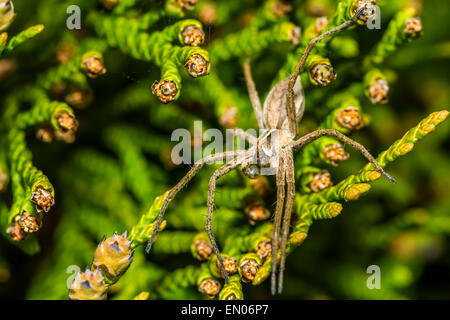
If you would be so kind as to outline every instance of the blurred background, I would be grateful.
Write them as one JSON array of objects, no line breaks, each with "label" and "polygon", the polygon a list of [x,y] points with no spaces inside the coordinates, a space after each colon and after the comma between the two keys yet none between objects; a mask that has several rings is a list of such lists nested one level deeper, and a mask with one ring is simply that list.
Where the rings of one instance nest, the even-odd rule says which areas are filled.
[{"label": "blurred background", "polygon": [[[37,236],[41,251],[30,257],[4,238],[0,238],[0,297],[10,299],[66,299],[66,267],[78,264],[83,270],[91,261],[93,251],[103,235],[128,230],[156,196],[164,192],[187,172],[186,166],[174,167],[166,160],[173,123],[160,122],[156,116],[164,108],[180,110],[180,117],[187,123],[201,118],[209,127],[221,127],[210,103],[186,93],[198,83],[185,77],[180,99],[175,104],[163,105],[151,93],[150,85],[160,77],[160,69],[152,64],[130,58],[116,49],[109,49],[105,55],[106,75],[91,81],[92,97],[88,107],[76,111],[80,125],[75,143],[69,144],[58,142],[46,144],[34,138],[35,132],[30,132],[27,142],[32,152],[35,165],[46,173],[56,190],[56,205],[45,218],[45,224]],[[399,181],[396,186],[382,180],[375,182],[370,192],[357,201],[344,203],[343,213],[335,219],[315,222],[305,242],[288,257],[284,292],[277,299],[450,299],[450,207],[449,124],[448,120],[417,145],[411,153],[388,166],[387,171]],[[364,144],[375,155],[386,149],[397,139],[433,111],[449,109],[450,75],[449,2],[436,0],[423,1],[422,19],[424,34],[418,39],[401,46],[382,65],[395,73],[388,104],[371,104],[368,98],[360,102],[371,122],[351,137]],[[65,28],[67,1],[34,1],[14,0],[17,17],[8,32],[14,34],[33,24],[42,23],[47,27],[41,35],[23,45],[11,57],[17,64],[16,71],[0,81],[0,104],[11,90],[35,81],[42,72],[56,65],[55,53],[71,31]],[[370,31],[362,27],[347,33],[359,43],[359,55],[351,59],[337,57],[332,60],[340,81],[325,88],[310,85],[305,88],[306,96],[316,97],[318,91],[325,90],[328,98],[358,80],[358,75],[350,70],[361,67],[363,59],[381,38],[392,15],[382,13],[382,29]],[[260,94],[263,98],[292,48],[292,44],[279,44],[266,49],[253,60],[253,75]],[[222,21],[205,26],[207,44],[247,26],[252,17],[260,7],[260,1],[244,0],[235,8],[230,4],[231,14]],[[131,158],[123,157],[123,150],[134,144],[120,133],[123,127],[144,128],[154,142],[167,141],[154,151]],[[290,21],[304,28],[304,15],[314,16],[331,15],[338,1],[291,1]],[[238,60],[232,59],[217,66],[225,85],[246,100],[246,87]],[[157,265],[154,270],[164,269],[171,270],[193,263],[191,254],[145,256],[140,251],[135,259]],[[350,151],[351,157],[336,168],[329,166],[335,183],[358,170],[366,163],[356,152]],[[311,131],[322,121],[320,108],[326,99],[313,101],[307,100],[307,110],[302,130]],[[377,264],[381,269],[382,290],[368,290],[366,286],[366,268]],[[131,268],[112,292],[124,290],[133,280],[151,283],[152,271],[142,271],[135,279]],[[244,286],[245,297],[251,299],[271,299],[268,281],[259,286]],[[145,161],[143,179],[149,175],[151,179],[138,186],[127,180],[127,170],[139,170],[141,160]],[[207,194],[203,182],[208,180],[209,168],[192,185],[193,190]],[[83,20],[82,30],[75,32],[77,39],[96,34],[87,21]],[[163,1],[142,1],[136,8],[142,12]],[[276,197],[273,190],[265,204],[273,211]],[[0,195],[0,200],[10,204],[12,194],[8,191]],[[214,1],[221,8],[227,6],[228,1]],[[159,27],[170,24],[172,20],[165,17]],[[87,163],[102,163],[103,171]],[[93,10],[104,11],[100,3]],[[82,6],[83,1],[69,1]],[[253,117],[251,111],[242,117]]]}]

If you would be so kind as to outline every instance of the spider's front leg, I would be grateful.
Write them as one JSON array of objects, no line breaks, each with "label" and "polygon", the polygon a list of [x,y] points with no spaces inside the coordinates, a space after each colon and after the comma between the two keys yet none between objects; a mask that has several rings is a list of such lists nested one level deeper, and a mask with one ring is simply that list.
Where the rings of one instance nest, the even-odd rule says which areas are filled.
[{"label": "spider's front leg", "polygon": [[263,117],[262,109],[262,105],[252,76],[251,71],[250,60],[246,60],[243,64],[243,69],[249,95],[250,100],[253,107],[254,113],[258,123],[259,128],[262,129],[265,127]]},{"label": "spider's front leg", "polygon": [[210,179],[208,187],[207,217],[206,222],[206,230],[210,240],[212,246],[217,257],[221,267],[222,273],[227,283],[229,283],[229,278],[224,266],[223,260],[218,247],[214,236],[211,229],[212,225],[212,218],[214,206],[214,199],[216,184],[217,179],[225,175],[240,165],[241,165],[244,160],[245,159],[241,157],[231,161],[220,168],[214,172]]},{"label": "spider's front leg", "polygon": [[387,173],[384,170],[378,163],[376,160],[364,146],[355,141],[336,130],[332,129],[320,129],[305,135],[292,143],[291,146],[295,151],[318,139],[326,135],[335,137],[336,138],[344,143],[349,145],[361,152],[363,156],[373,164],[377,171],[386,177],[391,183],[395,184],[396,180]]},{"label": "spider's front leg", "polygon": [[287,86],[286,101],[286,105],[288,114],[289,128],[290,132],[292,132],[294,136],[297,136],[297,123],[301,120],[302,114],[297,118],[295,113],[294,98],[294,87],[298,77],[309,56],[315,45],[324,39],[353,25],[360,16],[368,9],[364,6],[361,10],[356,13],[351,19],[332,29],[327,31],[313,39],[309,42],[298,63],[294,71],[289,78],[289,81]]}]

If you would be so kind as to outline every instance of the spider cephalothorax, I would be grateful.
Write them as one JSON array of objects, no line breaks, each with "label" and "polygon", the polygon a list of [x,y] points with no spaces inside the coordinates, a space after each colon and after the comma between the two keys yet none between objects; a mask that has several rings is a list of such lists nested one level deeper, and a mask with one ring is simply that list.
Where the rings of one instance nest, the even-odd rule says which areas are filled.
[{"label": "spider cephalothorax", "polygon": [[[263,108],[252,78],[249,61],[244,62],[243,69],[251,102],[260,132],[259,138],[247,133],[240,129],[234,129],[235,134],[249,143],[250,147],[246,150],[229,151],[208,156],[197,161],[186,175],[167,194],[162,205],[152,236],[145,250],[149,251],[154,241],[165,211],[170,201],[198,172],[206,164],[226,160],[225,164],[214,172],[209,181],[208,190],[206,229],[212,247],[222,270],[225,280],[229,282],[228,275],[221,255],[211,230],[216,180],[235,169],[241,168],[247,177],[254,179],[261,175],[275,175],[277,190],[277,199],[274,217],[274,225],[270,249],[272,262],[272,273],[271,282],[272,294],[276,293],[276,279],[277,269],[279,264],[278,292],[282,292],[287,242],[295,193],[295,181],[294,152],[300,149],[317,139],[326,135],[331,136],[358,150],[375,166],[376,170],[388,178],[392,182],[396,182],[380,166],[372,155],[361,145],[336,130],[326,129],[316,130],[297,139],[297,129],[305,109],[305,98],[299,75],[311,51],[315,44],[330,35],[346,28],[357,22],[366,10],[365,5],[348,21],[310,41],[292,75],[282,80],[271,89],[265,101]],[[258,255],[254,254],[254,259],[249,259],[240,262],[240,272],[246,281],[250,281],[259,267],[258,260]]]}]

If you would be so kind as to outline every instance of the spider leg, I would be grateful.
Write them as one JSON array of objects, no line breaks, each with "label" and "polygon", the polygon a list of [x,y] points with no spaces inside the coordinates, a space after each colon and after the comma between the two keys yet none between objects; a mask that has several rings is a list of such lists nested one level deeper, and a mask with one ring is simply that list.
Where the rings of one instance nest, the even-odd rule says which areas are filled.
[{"label": "spider leg", "polygon": [[157,234],[165,212],[170,202],[181,189],[193,178],[206,163],[210,163],[228,158],[234,156],[238,156],[242,154],[247,151],[229,151],[208,156],[197,161],[189,171],[169,192],[165,198],[159,214],[157,218],[157,221],[152,235],[146,246],[146,252],[149,253]]},{"label": "spider leg", "polygon": [[387,178],[391,183],[395,184],[396,180],[383,170],[376,160],[369,152],[364,146],[346,136],[338,131],[331,129],[320,129],[307,134],[292,143],[291,146],[295,149],[301,148],[317,139],[326,135],[332,136],[345,143],[360,151],[364,157],[372,163],[377,170],[379,172]]},{"label": "spider leg", "polygon": [[279,232],[283,210],[285,194],[285,169],[283,149],[281,151],[278,162],[278,166],[276,175],[277,193],[277,200],[275,213],[274,220],[274,226],[272,240],[272,259],[271,282],[271,291],[272,295],[276,295],[276,282],[277,262],[279,242]]},{"label": "spider leg", "polygon": [[364,12],[365,8],[362,8],[359,12],[354,15],[351,19],[332,29],[326,32],[311,40],[308,44],[300,60],[291,76],[290,76],[287,88],[286,101],[287,110],[288,114],[289,126],[290,131],[296,136],[297,134],[297,124],[300,119],[296,119],[294,101],[294,93],[293,89],[296,81],[302,69],[305,64],[307,59],[315,45],[322,40],[327,37],[348,27],[352,25],[360,15]]},{"label": "spider leg", "polygon": [[210,179],[208,187],[207,217],[206,222],[206,230],[215,253],[221,266],[222,272],[227,283],[229,283],[229,278],[224,266],[223,260],[220,253],[217,243],[211,229],[212,225],[212,218],[214,206],[214,197],[217,179],[225,175],[234,169],[242,163],[243,158],[238,158],[226,164],[214,172]]},{"label": "spider leg", "polygon": [[259,128],[262,129],[265,127],[263,118],[262,109],[262,105],[252,76],[251,71],[250,60],[246,60],[243,64],[243,68],[245,79],[246,81],[250,99],[253,107],[255,116],[257,120]]},{"label": "spider leg", "polygon": [[287,188],[287,193],[285,210],[283,220],[282,232],[281,251],[281,258],[279,274],[278,279],[278,293],[281,294],[283,287],[283,279],[285,267],[286,257],[286,249],[290,226],[293,203],[295,195],[295,177],[293,153],[291,149],[287,149],[286,152],[285,163],[286,163],[285,167]]}]

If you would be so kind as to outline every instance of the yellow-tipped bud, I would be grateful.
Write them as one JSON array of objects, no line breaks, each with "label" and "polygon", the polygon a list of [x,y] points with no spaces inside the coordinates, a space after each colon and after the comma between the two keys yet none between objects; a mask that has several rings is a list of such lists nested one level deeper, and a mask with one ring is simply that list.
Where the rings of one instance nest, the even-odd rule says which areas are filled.
[{"label": "yellow-tipped bud", "polygon": [[113,283],[119,279],[121,275],[125,273],[132,261],[134,251],[131,250],[131,241],[128,241],[126,231],[123,235],[119,236],[115,232],[112,237],[102,240],[98,246],[94,254],[93,267],[101,270],[108,282]]},{"label": "yellow-tipped bud", "polygon": [[107,296],[107,289],[102,273],[97,268],[94,272],[86,268],[86,271],[81,273],[79,271],[76,275],[69,289],[69,300],[105,300]]},{"label": "yellow-tipped bud", "polygon": [[14,8],[13,2],[10,0],[0,0],[0,32],[5,31],[10,26],[13,21],[15,17]]}]

